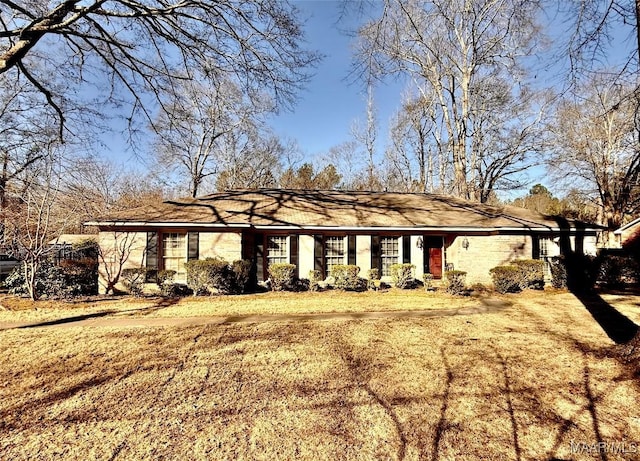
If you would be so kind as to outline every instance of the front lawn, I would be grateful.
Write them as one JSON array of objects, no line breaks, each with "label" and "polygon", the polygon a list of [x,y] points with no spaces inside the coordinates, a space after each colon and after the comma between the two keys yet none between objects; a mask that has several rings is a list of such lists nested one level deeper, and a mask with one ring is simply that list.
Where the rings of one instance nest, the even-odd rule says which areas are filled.
[{"label": "front lawn", "polygon": [[[583,305],[570,293],[530,293],[505,297],[512,305],[496,312],[445,317],[365,320],[284,321],[155,328],[35,328],[0,330],[0,451],[3,459],[337,459],[540,460],[563,459],[636,459],[640,446],[640,382],[634,364],[623,362],[624,347],[613,343]],[[421,303],[424,309],[462,307],[479,300],[418,293],[391,292],[380,294],[273,294],[209,299],[215,308],[191,299],[150,313],[154,316],[225,312],[318,312],[328,308],[362,310],[410,310]],[[640,298],[635,296],[604,297],[637,324]],[[603,455],[591,450],[598,444],[609,451]]]}]

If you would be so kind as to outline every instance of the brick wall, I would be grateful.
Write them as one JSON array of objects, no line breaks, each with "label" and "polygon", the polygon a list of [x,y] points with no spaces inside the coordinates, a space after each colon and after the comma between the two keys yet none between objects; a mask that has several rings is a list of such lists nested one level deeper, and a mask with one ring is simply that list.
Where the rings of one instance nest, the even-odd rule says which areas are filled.
[{"label": "brick wall", "polygon": [[218,257],[231,262],[242,258],[241,237],[241,233],[231,232],[199,232],[199,259]]},{"label": "brick wall", "polygon": [[[145,264],[145,255],[147,232],[123,232],[103,231],[98,234],[98,243],[100,246],[102,255],[99,259],[98,276],[98,287],[100,294],[106,294],[108,274],[112,274],[111,279],[117,271],[121,254],[125,256],[126,260],[122,265],[122,269],[143,267]],[[121,281],[116,285],[116,289],[126,291],[122,283]]]}]

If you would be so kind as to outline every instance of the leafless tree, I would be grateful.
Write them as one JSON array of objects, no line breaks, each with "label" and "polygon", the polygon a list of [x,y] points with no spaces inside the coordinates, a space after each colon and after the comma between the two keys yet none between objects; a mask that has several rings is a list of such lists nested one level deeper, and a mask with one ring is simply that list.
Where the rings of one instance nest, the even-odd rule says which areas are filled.
[{"label": "leafless tree", "polygon": [[20,195],[13,196],[17,203],[16,207],[11,210],[11,218],[6,222],[11,223],[5,229],[5,240],[9,242],[9,246],[14,255],[22,261],[22,268],[27,292],[32,300],[37,300],[41,295],[37,281],[37,275],[41,266],[52,250],[52,246],[48,244],[50,240],[64,231],[67,225],[68,217],[74,210],[59,210],[57,201],[60,190],[61,174],[60,156],[54,154],[55,146],[48,152],[43,153],[44,160],[39,166],[35,175],[30,176],[30,182]]},{"label": "leafless tree", "polygon": [[338,188],[342,179],[336,168],[333,164],[329,164],[316,173],[312,164],[305,163],[297,169],[289,168],[285,170],[280,178],[280,187],[288,189],[317,190],[332,190]]},{"label": "leafless tree", "polygon": [[518,61],[532,51],[539,31],[534,20],[539,3],[525,0],[485,0],[481,1],[453,0],[384,0],[380,9],[382,13],[379,17],[366,23],[359,31],[360,44],[357,59],[361,72],[375,77],[393,74],[404,74],[412,77],[425,100],[432,101],[442,136],[439,142],[442,149],[450,154],[447,159],[452,169],[452,190],[457,196],[483,200],[489,192],[483,194],[481,188],[491,185],[476,183],[478,165],[482,165],[481,154],[474,149],[481,145],[474,137],[479,133],[473,129],[476,118],[483,113],[482,104],[487,103],[483,94],[494,80],[499,85],[507,81],[512,88],[525,75]]},{"label": "leafless tree", "polygon": [[640,148],[636,139],[637,131],[634,115],[639,104],[635,96],[627,96],[635,93],[635,83],[624,85],[611,80],[610,75],[601,75],[578,87],[573,95],[565,97],[558,109],[553,128],[555,151],[551,164],[555,175],[570,182],[573,187],[579,188],[597,200],[601,210],[603,224],[612,229],[619,227],[627,216],[637,213],[640,209]]},{"label": "leafless tree", "polygon": [[154,123],[157,139],[155,146],[156,157],[166,170],[172,170],[189,180],[189,194],[194,197],[201,193],[208,180],[213,185],[217,174],[226,171],[223,183],[229,183],[228,172],[235,171],[233,179],[241,180],[237,173],[241,167],[251,163],[249,157],[270,151],[274,144],[265,132],[264,116],[275,108],[270,98],[263,94],[255,93],[248,97],[244,94],[239,86],[230,79],[229,78],[187,81],[177,86],[166,104],[169,109],[168,113],[162,113]]},{"label": "leafless tree", "polygon": [[136,245],[136,234],[131,232],[125,232],[114,231],[107,233],[102,233],[100,244],[98,248],[99,270],[99,277],[104,285],[105,294],[115,294],[116,290],[116,286],[120,281],[123,269],[129,260]]},{"label": "leafless tree", "polygon": [[153,120],[149,97],[163,106],[162,97],[177,81],[191,77],[190,70],[199,69],[209,75],[226,74],[235,76],[246,91],[259,89],[267,93],[280,105],[287,105],[294,99],[296,91],[308,79],[307,68],[315,63],[319,56],[300,47],[303,33],[296,8],[283,0],[254,0],[243,2],[196,0],[192,1],[174,0],[69,0],[16,2],[5,0],[0,5],[0,76],[20,75],[56,113],[62,135],[70,108],[79,99],[60,89],[86,84],[97,86],[99,95],[90,102],[97,103],[127,104],[129,109],[127,118],[131,123],[141,115],[149,121]]}]

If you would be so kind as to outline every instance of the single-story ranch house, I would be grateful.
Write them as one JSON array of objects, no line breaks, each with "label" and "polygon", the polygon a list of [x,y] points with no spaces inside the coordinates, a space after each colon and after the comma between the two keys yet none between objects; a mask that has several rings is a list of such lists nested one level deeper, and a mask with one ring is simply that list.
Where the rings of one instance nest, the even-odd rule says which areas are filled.
[{"label": "single-story ranch house", "polygon": [[248,259],[254,263],[258,281],[268,279],[268,265],[283,262],[295,264],[299,278],[308,278],[310,270],[319,270],[325,277],[330,275],[332,266],[339,264],[357,264],[361,269],[360,275],[366,277],[370,268],[378,268],[383,277],[388,277],[390,265],[397,263],[414,263],[416,279],[422,280],[423,274],[429,272],[438,280],[446,269],[467,271],[467,283],[491,283],[489,269],[516,259],[545,258],[560,254],[561,241],[572,246],[571,251],[595,254],[598,227],[548,217],[520,208],[491,206],[433,194],[262,189],[224,192],[201,197],[167,201],[117,213],[86,224],[99,227],[99,243],[106,258],[100,265],[101,289],[105,290],[104,275],[121,259],[126,259],[123,267],[146,267],[150,269],[171,269],[177,271],[176,281],[186,281],[184,263],[189,260],[219,257],[227,260]]}]

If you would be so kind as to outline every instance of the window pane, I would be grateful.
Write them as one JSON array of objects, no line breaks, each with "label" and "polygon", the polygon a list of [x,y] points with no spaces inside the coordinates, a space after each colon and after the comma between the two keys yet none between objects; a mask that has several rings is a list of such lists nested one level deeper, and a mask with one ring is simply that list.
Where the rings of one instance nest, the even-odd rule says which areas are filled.
[{"label": "window pane", "polygon": [[267,260],[268,264],[281,263],[288,263],[287,240],[287,236],[272,236],[267,238]]},{"label": "window pane", "polygon": [[165,270],[172,270],[176,271],[175,280],[186,280],[186,271],[184,267],[187,258],[186,249],[186,234],[180,233],[165,233],[163,236],[163,261]]},{"label": "window pane", "polygon": [[332,266],[344,264],[345,258],[345,237],[339,236],[333,236],[325,238],[325,261],[327,274],[331,276]]},{"label": "window pane", "polygon": [[380,241],[380,246],[382,269],[382,276],[390,276],[391,274],[390,267],[394,264],[398,264],[399,254],[399,237],[382,237]]}]

